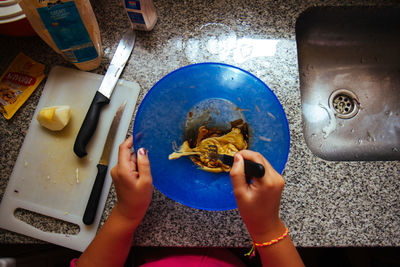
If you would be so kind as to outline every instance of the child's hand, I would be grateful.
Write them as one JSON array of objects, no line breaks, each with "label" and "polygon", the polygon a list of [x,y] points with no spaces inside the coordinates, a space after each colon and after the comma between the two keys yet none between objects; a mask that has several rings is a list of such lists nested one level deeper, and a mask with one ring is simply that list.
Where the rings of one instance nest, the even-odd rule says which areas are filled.
[{"label": "child's hand", "polygon": [[[281,175],[277,173],[266,159],[259,153],[247,150],[243,150],[235,154],[233,166],[230,173],[237,205],[242,218],[250,234],[255,242],[265,242],[284,234],[285,228],[279,217],[279,211],[281,195],[285,182]],[[265,175],[261,179],[257,178],[253,178],[253,183],[249,184],[244,173],[244,163],[243,159],[247,159],[262,164],[265,168]]]},{"label": "child's hand", "polygon": [[152,176],[148,156],[146,150],[143,148],[139,149],[136,158],[135,153],[131,154],[131,149],[133,145],[133,137],[130,137],[119,146],[118,163],[111,171],[111,175],[116,189],[118,201],[115,206],[115,209],[123,216],[134,223],[138,225],[143,218],[152,199]]}]

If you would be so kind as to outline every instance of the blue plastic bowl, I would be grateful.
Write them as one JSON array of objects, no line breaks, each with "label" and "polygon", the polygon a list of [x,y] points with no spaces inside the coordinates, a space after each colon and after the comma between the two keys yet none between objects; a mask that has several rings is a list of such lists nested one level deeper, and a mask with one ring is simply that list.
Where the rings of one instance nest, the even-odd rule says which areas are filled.
[{"label": "blue plastic bowl", "polygon": [[211,173],[198,169],[188,156],[169,161],[168,157],[173,151],[173,144],[182,145],[184,138],[185,124],[190,110],[199,103],[212,99],[220,99],[227,100],[240,108],[249,126],[249,149],[260,152],[271,164],[277,172],[282,173],[288,157],[290,142],[290,137],[288,123],[283,108],[274,93],[259,79],[248,72],[236,67],[219,63],[202,63],[186,66],[174,71],[164,77],[152,87],[143,100],[136,115],[133,130],[135,151],[142,147],[147,148],[150,161],[154,185],[166,196],[182,204],[195,208],[207,210],[225,210],[237,208],[229,173]]}]

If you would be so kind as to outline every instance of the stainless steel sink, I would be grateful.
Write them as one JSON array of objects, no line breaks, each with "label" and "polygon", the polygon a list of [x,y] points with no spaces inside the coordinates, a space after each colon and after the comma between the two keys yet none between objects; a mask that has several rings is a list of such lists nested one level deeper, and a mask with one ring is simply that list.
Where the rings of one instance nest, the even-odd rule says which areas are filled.
[{"label": "stainless steel sink", "polygon": [[316,155],[327,160],[400,160],[400,8],[346,7],[313,7],[302,13],[296,22],[296,36],[298,56],[304,137],[309,148]]}]

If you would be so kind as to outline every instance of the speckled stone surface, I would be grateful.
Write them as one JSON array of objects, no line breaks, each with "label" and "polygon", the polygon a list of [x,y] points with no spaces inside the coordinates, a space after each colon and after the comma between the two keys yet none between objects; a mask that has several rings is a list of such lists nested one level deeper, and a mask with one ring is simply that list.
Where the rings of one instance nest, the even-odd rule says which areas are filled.
[{"label": "speckled stone surface", "polygon": [[[289,228],[291,236],[297,246],[400,246],[400,165],[399,161],[383,162],[333,162],[325,161],[313,155],[306,145],[302,133],[301,108],[295,37],[295,23],[299,14],[309,7],[316,5],[374,5],[376,1],[249,1],[227,0],[201,1],[187,0],[178,1],[156,0],[155,4],[158,14],[158,21],[152,32],[138,32],[134,51],[121,77],[126,80],[137,81],[142,87],[138,105],[150,87],[165,75],[178,68],[193,63],[209,61],[228,63],[249,71],[261,79],[274,91],[284,108],[289,122],[291,141],[289,158],[283,175],[286,181],[286,186],[282,197],[281,216]],[[144,246],[218,246],[238,247],[249,246],[250,238],[237,210],[214,212],[193,209],[175,202],[154,189],[153,200],[145,217],[135,234],[134,244]],[[0,118],[0,197],[2,197],[28,127],[44,86],[44,81],[10,121]],[[100,26],[104,53],[101,66],[92,72],[104,74],[122,34],[130,24],[119,0],[97,0],[92,2]],[[0,37],[0,71],[21,51],[47,66],[46,73],[55,65],[71,66],[37,37],[29,38]],[[19,214],[25,220],[46,231],[69,231],[68,226],[26,214]],[[0,243],[37,243],[41,241],[0,229]],[[116,194],[112,187],[101,222],[106,219],[116,200]],[[397,1],[379,1],[381,5],[395,5]],[[256,50],[261,42],[262,50]]]}]

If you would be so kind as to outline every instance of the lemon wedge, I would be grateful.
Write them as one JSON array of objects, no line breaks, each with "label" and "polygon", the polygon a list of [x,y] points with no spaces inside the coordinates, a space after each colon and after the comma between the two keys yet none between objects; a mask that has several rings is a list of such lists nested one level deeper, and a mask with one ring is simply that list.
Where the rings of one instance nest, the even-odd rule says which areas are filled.
[{"label": "lemon wedge", "polygon": [[37,119],[40,125],[50,130],[55,131],[59,131],[63,129],[68,123],[70,119],[71,115],[71,113],[70,106],[66,105],[61,105],[63,106],[56,106],[46,107],[40,110],[39,114],[37,115]]}]

